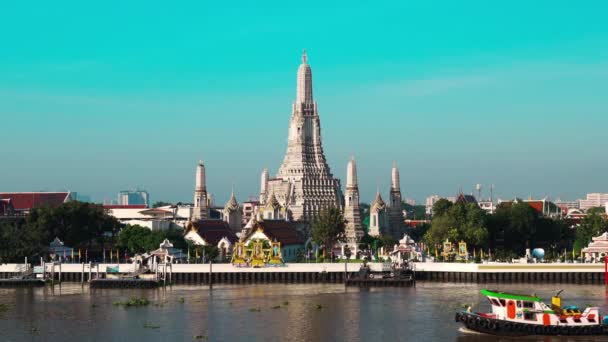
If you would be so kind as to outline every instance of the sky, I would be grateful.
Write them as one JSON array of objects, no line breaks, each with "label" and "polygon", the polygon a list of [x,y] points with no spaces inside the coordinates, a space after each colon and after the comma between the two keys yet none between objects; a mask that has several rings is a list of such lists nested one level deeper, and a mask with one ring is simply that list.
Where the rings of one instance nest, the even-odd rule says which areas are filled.
[{"label": "sky", "polygon": [[201,1],[186,2],[118,1],[5,2],[0,9],[0,191],[72,190],[91,197],[94,201],[115,200],[117,191],[132,188],[148,189],[153,201],[192,201],[196,163],[200,158],[206,163],[208,188],[220,205],[228,198],[233,185],[239,201],[258,194],[261,169],[268,167],[271,175],[277,172],[286,149],[288,125],[296,89],[296,73],[304,47],[313,71],[314,91],[321,118],[324,149],[333,174],[344,181],[347,162],[352,154],[357,161],[362,202],[370,202],[378,188],[387,197],[393,160],[399,165],[403,196],[422,202],[429,194],[454,195],[461,190],[469,194],[477,183],[484,184],[484,198],[491,183],[497,198],[538,197],[577,199],[589,192],[608,192],[607,134],[608,118],[608,33],[606,1],[444,1]]}]

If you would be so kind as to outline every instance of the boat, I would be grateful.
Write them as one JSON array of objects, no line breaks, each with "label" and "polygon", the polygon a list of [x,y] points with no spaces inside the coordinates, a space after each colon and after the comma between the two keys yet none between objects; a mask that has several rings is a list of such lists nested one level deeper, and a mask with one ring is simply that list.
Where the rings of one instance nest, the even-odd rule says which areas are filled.
[{"label": "boat", "polygon": [[508,293],[483,289],[481,293],[486,296],[491,305],[491,313],[471,312],[470,308],[465,311],[457,312],[454,320],[461,323],[469,330],[481,333],[504,336],[551,335],[608,335],[608,315],[602,320],[598,307],[588,307],[582,310],[575,306],[561,306],[561,290],[552,298],[551,305],[547,305],[537,295],[525,295]]}]

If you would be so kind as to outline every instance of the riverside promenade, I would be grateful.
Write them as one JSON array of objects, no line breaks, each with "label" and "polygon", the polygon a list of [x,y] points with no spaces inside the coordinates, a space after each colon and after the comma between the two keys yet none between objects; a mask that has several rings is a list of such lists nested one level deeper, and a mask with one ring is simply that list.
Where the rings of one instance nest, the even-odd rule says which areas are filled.
[{"label": "riverside promenade", "polygon": [[[344,282],[346,276],[351,277],[359,271],[361,263],[347,263],[347,271],[344,263],[292,263],[277,267],[252,268],[248,267],[236,267],[231,264],[220,263],[211,265],[207,264],[160,264],[152,270],[153,274],[163,274],[170,283],[204,284],[215,283],[228,283],[232,284],[249,283],[335,283]],[[591,264],[549,263],[530,264],[504,263],[470,264],[456,263],[415,263],[415,275],[417,280],[445,282],[464,282],[477,283],[494,282],[498,283],[507,282],[583,283],[594,284],[604,284],[604,265],[599,263]],[[45,274],[56,282],[87,282],[92,279],[103,279],[132,274],[136,267],[132,264],[45,264]],[[25,264],[0,264],[0,278],[9,278],[22,274]],[[368,263],[373,272],[389,271],[389,265],[379,263]]]}]

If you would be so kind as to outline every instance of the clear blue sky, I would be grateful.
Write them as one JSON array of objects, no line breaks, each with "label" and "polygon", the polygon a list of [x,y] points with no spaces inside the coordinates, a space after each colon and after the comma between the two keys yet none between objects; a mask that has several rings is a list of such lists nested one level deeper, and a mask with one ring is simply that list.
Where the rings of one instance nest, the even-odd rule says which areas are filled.
[{"label": "clear blue sky", "polygon": [[261,168],[267,166],[274,175],[285,152],[290,107],[295,95],[295,78],[302,48],[308,51],[322,123],[324,148],[334,175],[343,179],[349,155],[356,155],[363,201],[370,201],[378,186],[386,195],[393,159],[400,165],[404,196],[421,200],[431,194],[453,195],[460,188],[470,193],[475,183],[494,184],[499,197],[546,196],[574,199],[587,192],[608,191],[607,125],[608,121],[608,1],[458,1],[327,2],[329,1],[201,1],[183,2],[117,1],[7,2],[0,5],[0,191],[70,190],[93,196],[93,200],[114,199],[118,190],[139,186],[148,190],[154,200],[191,201],[196,161],[201,158],[206,161],[209,187],[221,203],[227,199],[233,182],[240,200],[258,193]]}]

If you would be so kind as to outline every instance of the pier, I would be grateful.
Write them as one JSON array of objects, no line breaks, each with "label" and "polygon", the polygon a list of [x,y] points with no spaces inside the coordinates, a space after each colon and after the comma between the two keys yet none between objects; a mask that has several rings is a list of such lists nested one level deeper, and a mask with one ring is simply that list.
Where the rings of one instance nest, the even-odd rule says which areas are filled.
[{"label": "pier", "polygon": [[[249,268],[245,267],[236,267],[231,264],[197,264],[173,264],[164,271],[162,264],[147,276],[154,276],[161,286],[165,284],[241,284],[264,283],[344,283],[346,279],[354,279],[359,271],[360,263],[349,263],[346,272],[344,263],[294,263],[278,267]],[[565,283],[604,284],[604,264],[511,264],[497,263],[481,264],[447,263],[414,263],[416,280],[439,282],[485,283]],[[46,264],[46,274],[55,284],[61,282],[77,282],[86,283],[108,279],[125,277],[135,272],[134,264]],[[0,279],[12,278],[21,274],[22,264],[2,264],[0,268]],[[384,265],[380,263],[368,263],[372,270],[381,272]]]}]

